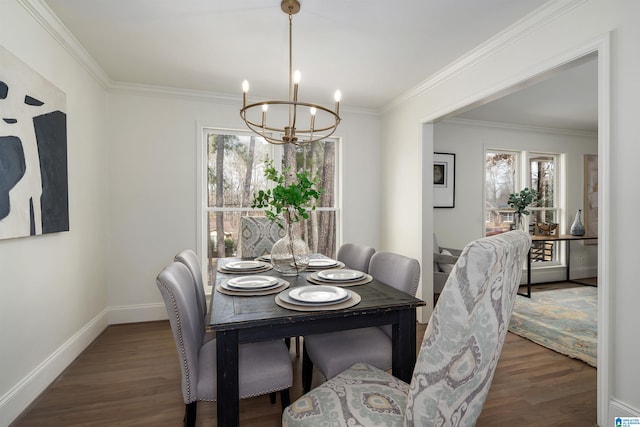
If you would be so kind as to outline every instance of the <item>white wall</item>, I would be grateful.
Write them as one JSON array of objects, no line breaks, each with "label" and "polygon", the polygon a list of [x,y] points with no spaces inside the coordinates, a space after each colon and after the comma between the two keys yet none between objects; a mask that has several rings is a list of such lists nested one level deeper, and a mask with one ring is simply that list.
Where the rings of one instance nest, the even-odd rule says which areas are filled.
[{"label": "white wall", "polygon": [[[639,178],[637,139],[640,134],[640,122],[637,118],[637,101],[640,97],[640,56],[637,49],[640,36],[640,2],[632,0],[549,1],[548,6],[558,8],[558,13],[550,19],[544,19],[520,32],[517,36],[499,43],[499,48],[483,51],[449,72],[425,83],[420,89],[400,98],[382,115],[381,155],[387,165],[383,170],[381,226],[383,248],[393,250],[404,249],[423,261],[423,267],[432,260],[429,245],[419,246],[422,235],[432,235],[430,222],[422,219],[432,214],[420,208],[430,204],[431,194],[420,185],[412,185],[423,175],[423,165],[430,165],[433,148],[428,126],[424,128],[419,123],[436,119],[518,83],[526,76],[540,72],[561,60],[570,60],[571,53],[591,44],[610,33],[611,67],[599,70],[610,75],[610,109],[599,114],[611,114],[611,128],[600,129],[610,142],[609,153],[599,153],[604,166],[610,173],[610,183],[600,183],[611,190],[602,195],[610,204],[610,216],[602,226],[607,230],[606,236],[601,235],[600,246],[609,269],[600,295],[607,296],[599,303],[607,305],[609,329],[599,331],[609,337],[608,353],[601,353],[606,369],[599,368],[599,397],[607,400],[599,407],[598,422],[603,426],[613,425],[613,416],[640,415],[640,394],[637,390],[640,377],[637,361],[640,357],[640,343],[637,339],[636,305],[640,298],[640,289],[637,285],[636,253],[637,235],[634,212],[640,209],[640,198],[628,196],[637,193],[636,184]],[[400,226],[396,220],[401,216],[405,219]]]},{"label": "white wall", "polygon": [[[566,194],[567,202],[563,219],[564,234],[567,234],[575,215],[576,210],[583,207],[583,164],[584,154],[598,154],[597,135],[577,132],[557,131],[517,126],[510,126],[466,120],[445,120],[434,125],[434,152],[456,153],[456,180],[455,185],[456,201],[454,209],[434,209],[433,226],[441,246],[462,248],[470,241],[484,236],[483,201],[484,155],[485,149],[500,149],[544,153],[565,154],[566,179],[565,188],[560,190]],[[574,242],[571,248],[571,278],[590,277],[597,275],[597,246]],[[564,280],[566,269],[561,267],[532,272],[532,282],[557,280]]]},{"label": "white wall", "polygon": [[0,240],[0,348],[0,425],[6,425],[28,405],[106,326],[107,294],[105,272],[106,245],[108,221],[107,214],[108,196],[106,174],[106,93],[73,58],[14,0],[0,0],[0,44],[66,94],[70,231],[33,237]]},{"label": "white wall", "polygon": [[[107,272],[109,289],[110,322],[116,323],[166,318],[166,312],[154,280],[162,267],[184,248],[196,248],[196,173],[196,149],[201,137],[197,125],[235,129],[245,128],[238,115],[242,97],[230,101],[146,92],[139,90],[127,90],[109,94],[109,180],[110,186],[108,260]],[[342,138],[343,178],[343,218],[342,241],[364,243],[378,247],[379,176],[375,167],[379,162],[379,124],[377,116],[369,113],[355,113],[342,108],[342,121],[335,135]],[[362,188],[371,188],[365,196]]]}]

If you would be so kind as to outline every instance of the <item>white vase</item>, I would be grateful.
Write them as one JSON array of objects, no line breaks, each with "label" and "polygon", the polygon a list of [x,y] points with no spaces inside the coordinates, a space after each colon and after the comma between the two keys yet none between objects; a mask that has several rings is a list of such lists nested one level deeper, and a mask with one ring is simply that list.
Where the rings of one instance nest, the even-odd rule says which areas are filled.
[{"label": "white vase", "polygon": [[286,235],[274,243],[271,252],[271,262],[274,268],[284,276],[295,276],[306,269],[309,264],[309,250],[308,246],[304,240],[300,238],[300,228],[298,223],[285,223]]}]

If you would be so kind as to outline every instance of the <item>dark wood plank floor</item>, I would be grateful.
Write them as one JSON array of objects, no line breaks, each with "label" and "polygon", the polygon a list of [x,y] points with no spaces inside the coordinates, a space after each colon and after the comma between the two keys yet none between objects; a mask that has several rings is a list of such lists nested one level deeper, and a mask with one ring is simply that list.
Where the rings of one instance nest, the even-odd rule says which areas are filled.
[{"label": "dark wood plank floor", "polygon": [[[184,407],[180,389],[180,376],[177,354],[168,321],[109,326],[12,426],[181,426]],[[477,426],[596,426],[596,370],[580,361],[568,358],[510,333],[509,332],[487,401]],[[241,424],[245,426],[280,426],[280,403],[271,406],[268,395],[240,401]],[[216,404],[203,402],[198,406],[198,425],[216,426]],[[292,400],[301,395],[300,374],[300,361],[292,349],[291,356],[294,361],[294,385],[292,389]],[[419,341],[424,331],[424,324],[418,327]],[[318,384],[321,380],[316,372],[313,383]]]}]

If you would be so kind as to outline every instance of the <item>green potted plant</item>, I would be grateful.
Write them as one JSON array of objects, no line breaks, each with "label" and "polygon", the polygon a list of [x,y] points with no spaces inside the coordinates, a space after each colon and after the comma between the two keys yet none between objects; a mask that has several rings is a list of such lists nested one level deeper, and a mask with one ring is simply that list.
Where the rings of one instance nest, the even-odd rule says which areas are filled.
[{"label": "green potted plant", "polygon": [[308,171],[302,170],[293,173],[289,167],[279,171],[275,168],[272,160],[268,159],[265,162],[265,170],[264,174],[268,181],[274,184],[272,188],[258,191],[254,196],[252,208],[264,209],[266,216],[272,220],[277,221],[280,226],[285,228],[286,235],[275,243],[271,252],[271,261],[275,269],[285,275],[295,275],[307,268],[309,261],[309,250],[307,244],[300,238],[298,223],[303,220],[309,218],[309,210],[315,210],[317,201],[320,196],[321,192],[318,188],[318,178],[311,178]]},{"label": "green potted plant", "polygon": [[519,192],[509,194],[508,204],[515,210],[514,220],[515,228],[522,230],[524,229],[524,222],[522,216],[530,214],[530,211],[527,209],[532,202],[537,199],[538,195],[537,191],[525,187],[524,189]]}]

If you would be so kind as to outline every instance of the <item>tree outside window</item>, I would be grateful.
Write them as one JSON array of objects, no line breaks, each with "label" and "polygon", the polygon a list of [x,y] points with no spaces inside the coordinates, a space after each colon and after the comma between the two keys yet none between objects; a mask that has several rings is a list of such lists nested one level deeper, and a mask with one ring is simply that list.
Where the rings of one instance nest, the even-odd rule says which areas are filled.
[{"label": "tree outside window", "polygon": [[258,190],[267,188],[268,184],[264,176],[264,163],[266,159],[273,159],[276,167],[290,166],[292,170],[306,169],[310,171],[311,176],[318,176],[322,194],[315,211],[310,212],[310,218],[301,223],[302,235],[312,252],[321,253],[334,258],[336,253],[337,219],[337,143],[335,139],[316,142],[304,147],[297,147],[293,145],[275,146],[249,133],[209,129],[205,129],[204,137],[206,148],[206,205],[205,210],[206,224],[203,228],[207,234],[207,251],[209,260],[221,257],[236,256],[238,248],[241,217],[249,215],[256,216],[263,216],[265,212],[251,208],[253,197]]}]

